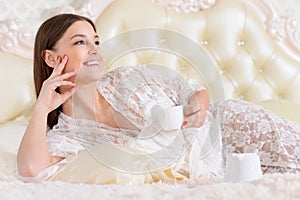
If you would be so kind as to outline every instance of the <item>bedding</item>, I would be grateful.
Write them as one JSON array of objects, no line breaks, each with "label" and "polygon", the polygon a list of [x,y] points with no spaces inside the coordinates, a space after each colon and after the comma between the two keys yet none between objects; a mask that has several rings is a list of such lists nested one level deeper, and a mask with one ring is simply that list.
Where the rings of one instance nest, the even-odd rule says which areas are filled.
[{"label": "bedding", "polygon": [[[211,1],[199,0],[201,6],[197,11],[189,10],[183,10],[179,7],[166,6],[162,1],[140,0],[111,0],[107,1],[83,1],[82,5],[76,4],[54,9],[44,13],[40,20],[50,14],[68,11],[86,15],[95,20],[97,27],[103,41],[109,40],[117,35],[131,30],[149,27],[157,29],[171,30],[184,35],[204,50],[200,60],[201,70],[209,66],[215,69],[210,75],[205,77],[208,73],[201,72],[187,60],[177,55],[158,49],[133,50],[117,57],[107,66],[107,71],[125,64],[130,65],[153,63],[170,66],[180,74],[186,77],[196,78],[199,82],[208,87],[218,85],[216,79],[221,79],[222,87],[217,86],[225,94],[224,98],[242,99],[259,105],[295,124],[300,125],[299,115],[300,105],[300,78],[299,43],[297,39],[292,20],[282,20],[265,0],[225,0]],[[32,45],[30,37],[35,31],[34,26],[23,27],[9,19],[5,19],[4,23],[1,22],[0,87],[3,94],[1,98],[0,129],[0,199],[97,199],[101,198],[106,199],[183,199],[300,199],[300,174],[264,174],[262,179],[249,182],[227,183],[220,178],[200,178],[192,180],[176,181],[167,181],[141,185],[137,182],[129,184],[114,184],[102,185],[78,183],[69,183],[62,181],[49,181],[37,183],[24,183],[16,178],[16,154],[19,143],[26,127],[35,98],[32,76],[32,62],[31,57]],[[152,39],[158,43],[165,44],[167,38],[155,35]],[[80,169],[74,169],[76,173],[83,173]],[[71,167],[68,172],[72,174]],[[213,96],[215,91],[210,91]]]},{"label": "bedding", "polygon": [[231,183],[224,183],[218,179],[204,179],[191,182],[167,183],[158,182],[153,184],[135,185],[117,185],[113,184],[105,185],[81,184],[73,184],[61,181],[38,183],[24,183],[20,181],[0,181],[0,198],[8,200],[22,199],[25,200],[41,199],[46,200],[59,199],[63,200],[76,199],[109,199],[107,200],[124,199],[132,200],[139,199],[187,199],[226,199],[230,200],[235,199],[271,199],[275,200],[288,199],[300,199],[300,176],[287,174],[273,174],[271,175],[264,175],[262,179],[249,182]]}]

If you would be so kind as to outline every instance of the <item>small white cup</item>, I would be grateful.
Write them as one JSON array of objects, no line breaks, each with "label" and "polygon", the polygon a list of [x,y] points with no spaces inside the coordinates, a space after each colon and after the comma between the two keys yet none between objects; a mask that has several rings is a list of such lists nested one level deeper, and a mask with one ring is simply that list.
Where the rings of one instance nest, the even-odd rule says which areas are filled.
[{"label": "small white cup", "polygon": [[162,113],[157,117],[159,117],[159,121],[161,126],[165,131],[169,131],[179,129],[181,128],[184,118],[183,113],[183,106],[179,105],[181,106],[175,106],[164,108]]},{"label": "small white cup", "polygon": [[240,154],[234,153],[232,154],[227,156],[226,163],[224,179],[224,182],[235,182],[250,181],[254,180],[259,179],[262,177],[262,173],[261,169],[259,156],[255,153],[242,153]]}]

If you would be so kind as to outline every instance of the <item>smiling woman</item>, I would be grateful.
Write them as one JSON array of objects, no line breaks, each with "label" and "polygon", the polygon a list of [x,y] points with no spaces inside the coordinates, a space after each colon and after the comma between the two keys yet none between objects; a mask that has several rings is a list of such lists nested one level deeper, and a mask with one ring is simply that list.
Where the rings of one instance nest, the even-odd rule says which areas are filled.
[{"label": "smiling woman", "polygon": [[[212,97],[222,91],[227,98],[241,99],[256,103],[299,125],[300,101],[300,71],[299,52],[295,53],[297,43],[290,39],[297,34],[292,30],[295,25],[289,18],[280,19],[280,15],[270,8],[269,0],[219,0],[215,1],[199,0],[205,5],[215,2],[211,7],[195,12],[185,13],[164,7],[152,0],[81,0],[52,1],[44,0],[7,1],[1,0],[0,44],[0,83],[1,93],[0,116],[0,199],[42,199],[46,196],[50,199],[92,199],[135,199],[180,199],[195,196],[200,199],[262,199],[299,199],[300,183],[300,174],[284,174],[300,165],[290,159],[292,155],[299,155],[298,131],[282,128],[295,126],[254,105],[255,110],[240,105],[241,101],[231,101],[231,106],[227,104],[226,125],[222,128],[223,136],[224,158],[230,153],[255,152],[259,155],[264,173],[262,179],[234,184],[223,182],[221,178],[209,172],[216,171],[217,165],[207,162],[213,160],[202,158],[218,158],[217,150],[211,153],[200,151],[207,149],[210,140],[197,129],[182,129],[186,135],[199,136],[188,150],[188,154],[173,162],[174,155],[180,148],[172,149],[165,145],[170,141],[179,141],[178,147],[182,144],[180,138],[173,140],[171,132],[166,134],[146,133],[141,137],[138,125],[144,122],[132,123],[141,119],[151,119],[151,112],[144,116],[146,103],[167,93],[175,103],[179,103],[178,92],[160,90],[162,95],[145,96],[149,88],[161,88],[172,89],[170,81],[160,86],[154,83],[144,85],[143,77],[149,77],[153,73],[137,73],[129,65],[145,70],[138,64],[146,64],[145,67],[168,67],[182,76],[196,79],[203,87],[207,89]],[[33,45],[38,26],[46,19],[54,14],[71,12],[87,16],[95,22],[97,31],[101,39],[100,48],[111,42],[109,48],[104,48],[105,68],[96,87],[97,91],[101,91],[102,97],[91,92],[94,96],[83,95],[83,100],[89,103],[72,103],[75,113],[75,117],[59,112],[58,121],[52,129],[46,125],[47,130],[39,132],[36,136],[45,138],[49,154],[63,159],[56,163],[39,171],[36,176],[18,177],[25,181],[46,181],[38,184],[24,183],[16,178],[16,160],[17,150],[31,116],[37,127],[39,122],[44,125],[46,120],[31,115],[34,107],[37,111],[35,90],[33,79]],[[147,156],[153,156],[159,161],[170,161],[175,164],[166,170],[142,176],[136,173],[126,173],[124,170],[134,172],[134,166],[138,170],[149,163]],[[157,49],[145,49],[131,50],[126,44],[129,33],[144,30],[139,37],[130,37],[138,44],[157,44],[157,47],[181,48],[175,54]],[[207,56],[185,47],[189,44],[165,34],[152,34],[156,32],[180,34],[184,38],[191,40],[208,55]],[[88,120],[83,114],[94,107],[93,101],[104,101],[105,116],[87,115],[96,120]],[[124,129],[116,128],[118,124],[108,124],[109,116],[112,112],[116,122],[127,113],[132,113],[124,118],[132,124]],[[80,69],[70,78],[74,79],[76,91],[70,98],[75,98],[84,89],[77,80],[87,65],[82,63]],[[295,2],[294,9],[298,11],[299,2],[295,0],[282,1],[272,0],[280,2],[280,9],[287,8],[288,2]],[[214,90],[211,86],[219,75],[223,84],[223,90]],[[189,56],[199,56],[199,70],[189,63]],[[122,87],[125,80],[134,80],[141,80],[141,85]],[[147,153],[144,157],[136,152],[143,149],[152,150],[155,154]],[[59,20],[54,28],[63,28],[64,20]],[[159,181],[161,182],[136,186],[131,184]],[[44,36],[50,33],[54,37],[58,32],[51,28]],[[38,141],[32,137],[32,147],[39,147]],[[139,104],[131,104],[141,97],[147,97]],[[84,113],[78,113],[79,106],[85,104]],[[266,174],[280,171],[276,166],[282,166],[282,173]],[[112,185],[97,185],[92,183],[112,183]],[[67,55],[67,64],[74,59]],[[168,46],[172,40],[178,46]],[[43,71],[54,69],[46,65]],[[123,48],[128,54],[119,54]],[[218,106],[213,105],[210,111],[214,111]],[[156,149],[168,149],[173,151],[160,151]],[[144,32],[149,28],[156,31]],[[42,148],[35,148],[42,153]],[[83,34],[83,30],[75,34]],[[132,70],[128,74],[127,67]],[[119,110],[111,109],[110,105]],[[37,166],[32,162],[33,169]],[[207,64],[209,59],[213,64]],[[159,145],[156,141],[163,141]],[[208,68],[213,69],[207,73]],[[113,183],[129,184],[121,185]]]},{"label": "smiling woman", "polygon": [[[91,60],[98,60],[99,64],[99,68],[103,67],[101,63],[101,58],[97,58],[96,47],[99,43],[99,37],[96,33],[96,29],[93,23],[88,19],[84,17],[75,15],[59,15],[52,18],[42,24],[36,36],[34,52],[34,78],[38,99],[36,103],[31,122],[27,129],[19,149],[18,158],[18,164],[20,173],[27,176],[34,176],[42,169],[59,161],[61,158],[50,155],[48,149],[45,138],[47,134],[40,134],[47,131],[47,123],[50,128],[57,123],[57,119],[60,111],[64,110],[68,114],[68,106],[61,106],[61,104],[68,105],[68,102],[64,102],[76,91],[75,77],[83,63]],[[98,73],[97,79],[99,79],[101,73]],[[68,63],[68,56],[72,57]],[[36,145],[31,145],[33,141]],[[59,22],[60,26],[55,25]]]},{"label": "smiling woman", "polygon": [[[107,183],[147,183],[162,180],[179,180],[209,176],[218,177],[224,176],[223,158],[232,153],[257,153],[261,159],[263,172],[296,172],[300,170],[299,164],[300,128],[287,122],[264,109],[246,101],[226,99],[228,100],[211,101],[207,90],[192,78],[184,78],[168,68],[157,65],[122,66],[104,74],[104,60],[99,49],[99,39],[94,24],[87,18],[72,14],[59,14],[45,21],[37,33],[34,52],[34,71],[37,100],[33,110],[32,117],[21,142],[17,157],[19,177],[24,181],[63,180],[72,182]],[[183,121],[173,129],[165,130],[157,120],[165,122],[174,116],[162,119],[166,110],[179,105]],[[83,168],[89,173],[81,173]],[[294,137],[292,142],[287,136]],[[160,113],[154,113],[157,109]]]}]

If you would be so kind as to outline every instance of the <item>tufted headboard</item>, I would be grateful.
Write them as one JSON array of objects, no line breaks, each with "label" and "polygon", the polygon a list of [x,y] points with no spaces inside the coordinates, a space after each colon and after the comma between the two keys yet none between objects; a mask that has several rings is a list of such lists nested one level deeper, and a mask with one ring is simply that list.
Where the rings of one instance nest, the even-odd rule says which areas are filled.
[{"label": "tufted headboard", "polygon": [[[300,78],[299,74],[300,66],[300,48],[295,33],[293,20],[280,21],[274,11],[262,0],[199,0],[200,4],[196,12],[190,12],[178,11],[171,6],[165,5],[163,0],[113,0],[104,1],[92,0],[86,2],[79,10],[73,9],[62,10],[58,12],[72,12],[86,15],[94,20],[101,38],[104,44],[109,41],[113,44],[115,37],[134,31],[149,29],[143,37],[139,36],[135,41],[153,41],[152,45],[163,44],[169,44],[170,34],[176,38],[177,51],[165,51],[160,48],[143,48],[126,52],[118,56],[107,65],[107,70],[123,65],[146,64],[157,64],[170,67],[184,76],[193,77],[197,79],[213,93],[226,98],[237,98],[257,103],[268,100],[285,100],[289,102],[300,103]],[[10,121],[27,120],[35,100],[34,88],[32,78],[32,51],[34,31],[29,34],[25,32],[17,33],[16,24],[1,24],[0,36],[3,40],[9,38],[6,42],[1,42],[0,62],[1,92],[1,107],[0,124],[6,124]],[[23,41],[24,37],[27,41],[26,48],[19,48]],[[120,44],[115,43],[114,50],[121,48]],[[197,59],[196,64],[190,60]],[[16,41],[19,46],[14,46]],[[174,44],[174,38],[170,41]]]},{"label": "tufted headboard", "polygon": [[[300,78],[299,74],[300,66],[299,50],[292,38],[281,36],[280,40],[275,28],[267,26],[270,21],[267,17],[272,18],[272,13],[269,7],[261,1],[239,0],[221,0],[213,1],[201,10],[197,12],[178,12],[174,9],[169,9],[158,3],[154,4],[151,0],[119,0],[112,3],[99,17],[97,21],[98,32],[104,41],[124,32],[144,28],[154,28],[166,30],[171,30],[183,34],[204,49],[212,60],[216,67],[220,78],[223,84],[226,98],[237,98],[255,102],[273,99],[285,99],[300,102],[300,93],[296,92],[300,90]],[[113,67],[130,63],[159,63],[170,66],[177,70],[181,74],[189,76],[195,76],[195,68],[200,67],[191,65],[179,56],[175,57],[171,53],[168,58],[166,54],[158,49],[157,51],[153,51],[152,54],[148,52],[142,57],[140,52],[136,53],[130,52],[127,56],[123,56]],[[142,38],[146,41],[150,36]],[[198,52],[193,52],[195,57]],[[157,37],[158,41],[163,38]],[[201,76],[205,79],[210,77]]]}]

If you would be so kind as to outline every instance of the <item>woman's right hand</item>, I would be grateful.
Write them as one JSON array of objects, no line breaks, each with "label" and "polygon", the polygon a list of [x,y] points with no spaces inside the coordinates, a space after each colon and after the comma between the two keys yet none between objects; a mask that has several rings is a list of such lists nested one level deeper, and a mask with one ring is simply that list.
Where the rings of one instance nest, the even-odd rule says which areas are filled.
[{"label": "woman's right hand", "polygon": [[[78,71],[79,70],[76,70],[62,74],[63,70],[68,60],[68,58],[65,54],[62,59],[59,55],[57,58],[57,61],[56,66],[53,70],[53,71],[49,78],[44,81],[39,95],[36,104],[36,106],[42,107],[48,113],[52,111],[58,107],[62,104],[77,91],[76,83],[66,80],[69,78],[76,75]],[[61,86],[68,87],[68,89],[62,93],[57,93],[56,89]]]}]

